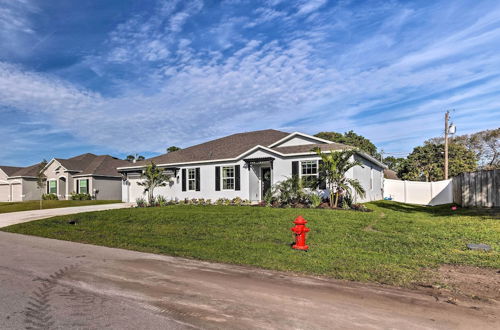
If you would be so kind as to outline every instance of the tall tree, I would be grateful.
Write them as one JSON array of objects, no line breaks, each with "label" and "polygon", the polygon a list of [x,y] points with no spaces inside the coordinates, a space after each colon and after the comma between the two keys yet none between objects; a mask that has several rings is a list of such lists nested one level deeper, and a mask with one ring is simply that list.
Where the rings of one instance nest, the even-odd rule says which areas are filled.
[{"label": "tall tree", "polygon": [[[484,169],[500,169],[500,128],[481,131],[471,134],[467,134],[455,136],[451,140],[452,143],[463,145],[469,150],[475,153],[478,163],[479,168]],[[440,144],[444,143],[444,137],[437,137],[425,141],[425,144]]]},{"label": "tall tree", "polygon": [[44,169],[47,164],[47,160],[44,159],[38,166],[36,180],[37,178],[37,188],[39,189],[40,193],[40,209],[44,208],[43,207],[43,195],[45,190],[47,179],[47,178],[44,173]]},{"label": "tall tree", "polygon": [[392,171],[398,172],[405,160],[405,158],[400,157],[388,156],[383,159],[383,163],[387,165],[389,169],[394,170]]},{"label": "tall tree", "polygon": [[176,146],[171,146],[166,149],[167,153],[173,152],[176,151],[181,150],[181,148]]},{"label": "tall tree", "polygon": [[168,181],[169,181],[170,177],[169,175],[165,174],[163,169],[157,167],[155,163],[151,162],[153,163],[149,164],[143,172],[141,178],[145,179],[141,182],[138,182],[138,185],[145,187],[144,192],[148,194],[149,205],[153,205],[154,201],[154,188],[166,186]]},{"label": "tall tree", "polygon": [[351,146],[356,147],[374,157],[380,158],[380,154],[378,153],[377,148],[370,140],[362,136],[355,133],[355,132],[351,130],[343,134],[336,132],[320,132],[314,135],[317,137],[328,140],[334,142],[345,144]]},{"label": "tall tree", "polygon": [[365,191],[357,179],[346,178],[347,171],[355,166],[363,166],[361,162],[357,161],[351,161],[351,157],[357,152],[354,150],[348,150],[324,153],[317,147],[314,151],[320,156],[322,161],[319,168],[320,179],[326,181],[330,196],[330,206],[335,208],[338,206],[339,198],[342,193],[346,193],[348,196],[352,196],[352,189],[361,197],[365,197]]},{"label": "tall tree", "polygon": [[132,162],[137,161],[141,161],[145,159],[145,157],[141,155],[137,155],[137,154],[135,155],[129,155],[124,159],[127,161]]},{"label": "tall tree", "polygon": [[[438,181],[444,179],[444,144],[437,144],[427,143],[422,146],[416,147],[403,163],[398,172],[398,176],[404,180],[423,181]],[[464,146],[464,145],[453,143],[449,145],[449,176],[455,176],[463,172],[476,170],[477,166],[477,159],[475,154]]]}]

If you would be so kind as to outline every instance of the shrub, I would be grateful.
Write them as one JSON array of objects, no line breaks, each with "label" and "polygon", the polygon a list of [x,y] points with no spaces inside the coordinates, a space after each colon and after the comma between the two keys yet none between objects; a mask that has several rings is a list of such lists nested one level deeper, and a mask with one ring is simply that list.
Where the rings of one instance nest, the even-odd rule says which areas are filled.
[{"label": "shrub", "polygon": [[158,206],[162,207],[167,205],[168,203],[165,197],[161,195],[160,195],[156,197],[156,202],[158,205]]},{"label": "shrub", "polygon": [[201,205],[205,205],[205,199],[204,198],[200,198],[199,200],[198,198],[198,204]]},{"label": "shrub", "polygon": [[205,201],[205,205],[211,205],[212,204],[212,200],[210,199],[206,199]]},{"label": "shrub", "polygon": [[136,199],[137,207],[146,207],[147,205],[146,201],[145,199],[141,197],[142,198],[138,198]]},{"label": "shrub", "polygon": [[217,198],[216,204],[219,205],[230,205],[231,201],[229,199],[225,198],[219,198],[218,200]]},{"label": "shrub", "polygon": [[91,194],[80,194],[72,193],[70,198],[72,199],[70,200],[90,200],[92,199],[90,195]]},{"label": "shrub", "polygon": [[249,206],[247,205],[251,205],[251,201],[246,199],[242,201],[242,205]]},{"label": "shrub", "polygon": [[197,205],[199,203],[198,199],[194,198],[192,199],[187,203],[194,205]]},{"label": "shrub", "polygon": [[240,197],[235,197],[231,202],[232,205],[241,206],[243,201]]},{"label": "shrub", "polygon": [[43,194],[42,197],[43,200],[58,200],[58,198],[56,194]]},{"label": "shrub", "polygon": [[310,202],[311,206],[311,207],[316,208],[322,203],[322,198],[317,193],[313,192],[307,196]]}]

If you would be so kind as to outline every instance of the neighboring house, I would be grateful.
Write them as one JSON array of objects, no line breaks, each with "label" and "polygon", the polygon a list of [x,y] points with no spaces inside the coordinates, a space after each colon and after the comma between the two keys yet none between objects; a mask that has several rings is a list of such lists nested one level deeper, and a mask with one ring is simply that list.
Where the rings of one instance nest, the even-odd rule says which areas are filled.
[{"label": "neighboring house", "polygon": [[20,167],[0,166],[0,202],[15,202],[39,199],[41,193],[37,188],[37,174],[40,168],[40,164],[36,164],[28,167]]},{"label": "neighboring house", "polygon": [[[306,176],[318,176],[318,166],[319,156],[311,149],[318,147],[325,152],[333,152],[351,147],[297,132],[289,133],[273,130],[263,130],[232,135],[183,149],[122,167],[118,169],[124,176],[122,187],[122,201],[132,202],[141,197],[145,197],[143,186],[137,184],[142,181],[141,174],[145,166],[153,162],[172,176],[167,186],[155,189],[155,195],[161,195],[169,199],[201,198],[215,200],[219,198],[233,198],[238,197],[255,202],[261,201],[266,191],[273,185],[293,175]],[[383,171],[386,166],[372,157],[359,151],[354,157],[365,165],[355,167],[348,172],[348,176],[359,180],[366,191],[366,197],[357,201],[379,200],[383,198]]]},{"label": "neighboring house", "polygon": [[47,178],[47,184],[46,193],[56,194],[59,199],[70,199],[72,193],[86,194],[90,194],[93,198],[103,200],[121,200],[121,184],[122,178],[121,174],[117,171],[117,167],[129,165],[129,162],[112,157],[108,155],[102,155],[98,156],[90,153],[86,153],[72,158],[66,159],[55,158],[50,161],[44,169],[44,173]]}]

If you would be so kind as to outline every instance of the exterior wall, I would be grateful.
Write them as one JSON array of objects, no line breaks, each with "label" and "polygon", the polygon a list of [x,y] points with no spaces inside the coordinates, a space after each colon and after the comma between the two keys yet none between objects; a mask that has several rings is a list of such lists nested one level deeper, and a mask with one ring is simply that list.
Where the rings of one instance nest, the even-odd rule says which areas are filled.
[{"label": "exterior wall", "polygon": [[24,201],[35,200],[39,200],[40,198],[40,191],[37,186],[37,182],[36,179],[22,179],[22,200]]},{"label": "exterior wall", "polygon": [[[162,195],[169,200],[174,199],[179,200],[197,198],[211,199],[213,202],[220,198],[232,199],[236,197],[253,201],[262,201],[260,168],[271,164],[255,164],[249,169],[243,159],[235,162],[200,164],[195,164],[187,166],[181,166],[177,174],[166,187],[155,188],[155,196]],[[348,173],[348,177],[355,177],[359,180],[366,191],[366,198],[356,200],[362,202],[382,199],[383,179],[383,169],[360,156],[360,161],[364,164],[364,168],[357,166]],[[293,161],[310,160],[319,160],[319,156],[313,155],[286,157],[279,156],[265,150],[258,150],[244,156],[243,158],[250,158],[273,157],[272,185],[291,177]],[[241,191],[232,190],[215,191],[215,166],[240,165],[240,179]],[[127,173],[127,180],[122,182],[122,202],[134,202],[138,198],[146,198],[143,187],[136,184],[142,180],[139,173]],[[200,191],[182,191],[182,169],[195,168],[200,167]],[[373,168],[373,182],[372,189],[370,189],[370,179]]]},{"label": "exterior wall", "polygon": [[121,178],[111,178],[95,177],[88,181],[92,181],[91,186],[91,190],[92,194],[95,194],[95,189],[99,190],[99,192],[96,196],[96,199],[103,200],[121,200],[122,196],[121,184],[122,182]]},{"label": "exterior wall", "polygon": [[20,182],[16,183],[11,184],[11,201],[14,202],[19,202],[23,201],[22,192],[22,183]]},{"label": "exterior wall", "polygon": [[6,173],[2,170],[0,168],[0,202],[6,202],[10,201],[10,189],[7,178],[8,177]]},{"label": "exterior wall", "polygon": [[275,146],[276,148],[277,146],[282,147],[293,146],[311,144],[316,144],[321,143],[320,141],[305,137],[297,135]]},{"label": "exterior wall", "polygon": [[[358,179],[365,191],[366,195],[363,199],[362,197],[356,196],[355,201],[358,202],[365,202],[379,200],[383,199],[383,168],[382,168],[375,164],[358,155],[354,155],[355,159],[363,164],[363,167],[358,166],[354,167],[349,175],[352,178]],[[372,179],[372,184],[369,183]]]},{"label": "exterior wall", "polygon": [[[57,192],[58,198],[62,200],[69,199],[71,192],[73,192],[72,178],[71,174],[67,173],[65,168],[57,161],[54,160],[45,170],[44,173],[47,178],[47,182],[56,180],[57,184]],[[60,178],[64,178],[66,181],[66,187],[61,188],[61,182]]]}]

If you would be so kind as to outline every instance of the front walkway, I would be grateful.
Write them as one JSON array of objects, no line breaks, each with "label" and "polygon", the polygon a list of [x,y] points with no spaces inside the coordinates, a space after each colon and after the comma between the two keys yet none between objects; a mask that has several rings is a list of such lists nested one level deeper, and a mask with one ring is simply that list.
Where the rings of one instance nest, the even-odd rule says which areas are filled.
[{"label": "front walkway", "polygon": [[108,204],[84,206],[70,207],[39,210],[35,210],[16,212],[6,213],[0,214],[0,228],[12,225],[56,216],[80,213],[124,208],[132,207],[133,203],[118,203],[114,204]]}]

